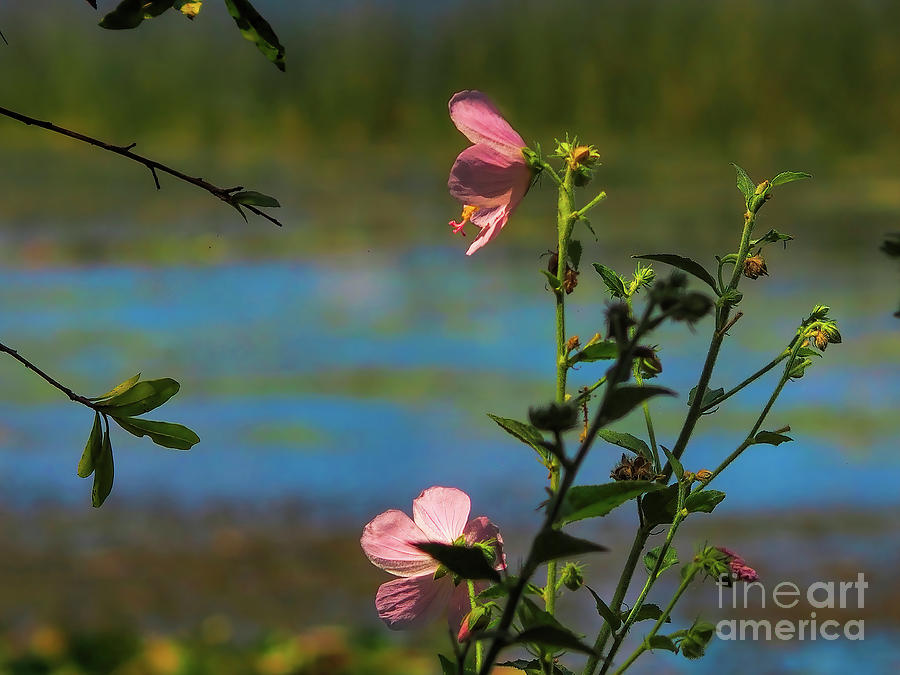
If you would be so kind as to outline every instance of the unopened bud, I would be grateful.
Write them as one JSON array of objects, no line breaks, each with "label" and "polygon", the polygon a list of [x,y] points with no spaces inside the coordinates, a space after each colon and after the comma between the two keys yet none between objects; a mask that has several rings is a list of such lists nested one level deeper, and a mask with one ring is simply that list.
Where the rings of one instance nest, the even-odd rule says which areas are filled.
[{"label": "unopened bud", "polygon": [[475,606],[464,618],[461,624],[458,634],[458,641],[461,643],[468,639],[472,632],[482,630],[488,627],[492,618],[490,606]]},{"label": "unopened bud", "polygon": [[702,469],[696,472],[696,476],[697,480],[704,482],[708,481],[712,478],[713,474],[710,470],[706,469]]},{"label": "unopened bud", "polygon": [[651,379],[661,373],[663,369],[662,364],[657,354],[655,347],[637,346],[633,352],[637,361],[640,375],[645,379]]},{"label": "unopened bud", "polygon": [[575,335],[568,339],[566,346],[566,353],[568,353],[579,348],[580,346],[580,341],[579,336]]},{"label": "unopened bud", "polygon": [[584,584],[584,579],[581,566],[571,562],[566,564],[561,575],[561,581],[570,591],[576,591]]}]

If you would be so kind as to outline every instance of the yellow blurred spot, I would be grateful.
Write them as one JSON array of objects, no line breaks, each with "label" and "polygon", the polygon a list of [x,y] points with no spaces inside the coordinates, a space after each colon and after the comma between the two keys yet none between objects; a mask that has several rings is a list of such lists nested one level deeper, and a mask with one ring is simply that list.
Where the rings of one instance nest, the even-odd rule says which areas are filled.
[{"label": "yellow blurred spot", "polygon": [[200,11],[202,6],[202,0],[194,2],[187,2],[183,3],[180,7],[180,11],[186,16],[192,20]]},{"label": "yellow blurred spot", "polygon": [[66,646],[65,637],[59,629],[51,626],[40,626],[35,629],[30,638],[30,648],[37,655],[49,659],[54,659],[59,657],[64,653]]},{"label": "yellow blurred spot", "polygon": [[155,675],[175,675],[181,668],[182,662],[181,651],[172,641],[160,638],[151,638],[146,642],[144,653],[144,660],[151,672]]}]

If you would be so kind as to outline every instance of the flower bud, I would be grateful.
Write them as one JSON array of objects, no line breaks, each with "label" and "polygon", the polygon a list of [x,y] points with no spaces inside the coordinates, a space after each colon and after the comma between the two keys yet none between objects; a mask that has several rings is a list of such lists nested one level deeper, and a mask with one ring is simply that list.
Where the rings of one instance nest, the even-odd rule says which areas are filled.
[{"label": "flower bud", "polygon": [[715,625],[698,619],[686,632],[686,635],[680,640],[678,645],[683,656],[689,659],[697,659],[703,656],[706,648],[715,633]]},{"label": "flower bud", "polygon": [[634,354],[637,361],[640,375],[645,379],[652,379],[662,372],[663,368],[655,347],[649,347],[639,346],[634,349]]},{"label": "flower bud", "polygon": [[766,264],[763,258],[758,253],[757,255],[749,257],[745,260],[743,273],[745,277],[752,279],[756,279],[760,276],[767,276],[768,274]]},{"label": "flower bud", "polygon": [[704,482],[708,481],[712,478],[713,474],[710,470],[706,469],[702,469],[696,472],[696,476],[697,480]]},{"label": "flower bud", "polygon": [[580,347],[580,340],[578,335],[574,335],[567,340],[566,347],[566,352],[567,354]]},{"label": "flower bud", "polygon": [[477,606],[470,611],[464,618],[461,624],[457,639],[461,643],[468,639],[472,632],[483,630],[489,626],[492,616],[491,607],[489,606]]},{"label": "flower bud", "polygon": [[564,568],[561,575],[561,581],[570,591],[576,591],[583,585],[584,581],[582,570],[582,566],[575,563],[569,562]]}]

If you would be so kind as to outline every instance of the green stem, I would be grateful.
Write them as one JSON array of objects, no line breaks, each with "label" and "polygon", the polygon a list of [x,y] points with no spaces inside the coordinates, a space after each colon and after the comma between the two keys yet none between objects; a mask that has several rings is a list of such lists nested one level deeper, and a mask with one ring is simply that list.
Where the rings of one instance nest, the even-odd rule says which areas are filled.
[{"label": "green stem", "polygon": [[751,375],[735,387],[701,408],[701,413],[706,412],[712,408],[717,406],[771,370],[791,354],[790,349],[788,349],[770,362]]},{"label": "green stem", "polygon": [[[481,669],[483,657],[483,642],[479,640],[475,642],[475,663],[476,671]],[[471,611],[475,609],[477,605],[476,600],[476,591],[474,581],[470,580],[467,580],[468,591]]]},{"label": "green stem", "polygon": [[593,200],[580,209],[571,213],[570,218],[573,221],[581,218],[595,206],[605,199],[607,195],[605,191],[601,191]]},{"label": "green stem", "polygon": [[644,638],[640,645],[634,651],[612,675],[620,675],[626,671],[649,646],[650,639],[656,635],[669,616],[700,568],[694,564],[689,572],[683,579],[668,605],[662,613],[651,630]]}]

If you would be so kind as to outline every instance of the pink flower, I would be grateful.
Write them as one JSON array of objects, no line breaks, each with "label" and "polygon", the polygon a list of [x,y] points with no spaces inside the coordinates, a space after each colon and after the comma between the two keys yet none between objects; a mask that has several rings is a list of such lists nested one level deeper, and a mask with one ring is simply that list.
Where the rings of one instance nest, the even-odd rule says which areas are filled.
[{"label": "pink flower", "polygon": [[451,573],[434,580],[439,564],[414,544],[427,541],[451,544],[462,537],[467,545],[481,542],[493,544],[497,555],[497,569],[503,569],[502,542],[498,527],[484,516],[468,521],[471,501],[466,493],[454,488],[434,486],[424,491],[413,501],[413,518],[398,510],[389,510],[379,515],[366,525],[360,541],[365,554],[374,565],[400,578],[380,585],[374,603],[380,618],[392,629],[401,629],[420,623],[449,609],[448,619],[456,631],[470,608],[467,585],[462,583],[454,587]]},{"label": "pink flower", "polygon": [[464,205],[460,222],[449,222],[455,233],[464,233],[464,227],[469,221],[481,229],[465,254],[471,255],[495,237],[503,227],[528,190],[533,173],[526,163],[522,151],[526,145],[521,137],[500,114],[491,101],[482,92],[468,90],[454,94],[449,103],[450,117],[456,126],[473,144],[459,154],[451,170],[448,185],[450,194]]},{"label": "pink flower", "polygon": [[756,570],[747,565],[744,559],[736,553],[731,550],[724,547],[717,547],[717,549],[729,558],[728,562],[731,573],[735,580],[753,582],[758,580],[759,576]]}]

